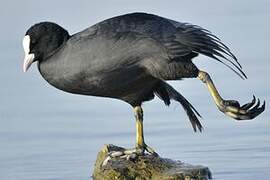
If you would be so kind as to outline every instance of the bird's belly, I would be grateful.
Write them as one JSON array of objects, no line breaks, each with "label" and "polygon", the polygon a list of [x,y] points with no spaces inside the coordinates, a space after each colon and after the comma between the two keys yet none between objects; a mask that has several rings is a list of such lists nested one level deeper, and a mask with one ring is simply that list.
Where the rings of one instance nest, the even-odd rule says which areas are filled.
[{"label": "bird's belly", "polygon": [[41,73],[45,80],[58,89],[71,93],[76,94],[88,95],[104,97],[109,97],[119,99],[126,101],[133,101],[149,91],[153,85],[156,81],[151,77],[147,75],[143,70],[137,67],[125,67],[127,68],[116,69],[108,71],[91,72],[79,71],[76,73],[67,73],[52,75],[55,74],[51,72],[47,74],[41,67]]},{"label": "bird's belly", "polygon": [[152,83],[156,81],[152,77],[148,76],[140,69],[132,69],[129,68],[125,69],[120,69],[108,72],[104,72],[100,74],[94,76],[90,76],[84,79],[84,81],[80,84],[84,86],[79,87],[80,91],[84,94],[98,96],[106,97],[110,97],[124,100],[130,98],[135,98],[146,91],[152,87]]}]

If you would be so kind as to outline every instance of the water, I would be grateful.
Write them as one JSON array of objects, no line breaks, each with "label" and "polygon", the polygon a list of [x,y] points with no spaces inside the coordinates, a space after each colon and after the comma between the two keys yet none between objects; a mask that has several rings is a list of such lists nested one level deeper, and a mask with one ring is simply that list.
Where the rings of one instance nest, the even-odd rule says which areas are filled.
[{"label": "water", "polygon": [[[270,24],[267,20],[270,16],[269,2],[261,0],[248,3],[241,1],[230,1],[221,2],[208,1],[194,5],[195,1],[182,2],[174,1],[170,3],[149,1],[143,5],[138,1],[128,4],[124,1],[117,1],[104,7],[104,2],[100,1],[94,4],[87,3],[63,5],[52,1],[48,1],[37,4],[33,1],[21,2],[9,2],[1,5],[1,18],[4,25],[1,31],[1,53],[0,80],[1,84],[0,95],[0,180],[31,180],[42,179],[51,180],[56,179],[79,180],[90,179],[97,153],[105,143],[111,143],[126,147],[133,147],[135,139],[135,123],[131,107],[124,103],[117,100],[73,95],[56,90],[45,82],[33,66],[27,74],[23,74],[21,69],[23,54],[21,44],[21,39],[29,25],[42,20],[51,20],[61,23],[72,32],[78,31],[102,19],[127,12],[140,11],[151,12],[178,20],[183,20],[195,23],[210,29],[222,38],[233,50],[238,57],[249,77],[245,82],[241,80],[221,65],[203,57],[198,58],[194,61],[201,68],[210,72],[217,86],[224,98],[240,100],[242,104],[252,99],[252,93],[269,102],[269,88],[268,69],[270,64],[268,59],[268,48]],[[170,83],[194,104],[203,117],[202,122],[205,128],[204,133],[193,133],[188,120],[180,105],[174,103],[168,108],[163,105],[161,101],[155,100],[144,104],[145,120],[145,134],[146,142],[155,149],[162,156],[174,159],[178,159],[189,163],[206,165],[210,168],[215,179],[226,179],[249,180],[254,179],[267,180],[270,176],[270,123],[268,105],[265,112],[253,121],[243,122],[237,122],[218,112],[207,90],[202,83],[195,79],[191,79],[183,81]],[[54,3],[49,12],[44,6],[50,3]],[[80,13],[71,13],[71,10],[80,11]],[[14,13],[8,13],[12,7]]]}]

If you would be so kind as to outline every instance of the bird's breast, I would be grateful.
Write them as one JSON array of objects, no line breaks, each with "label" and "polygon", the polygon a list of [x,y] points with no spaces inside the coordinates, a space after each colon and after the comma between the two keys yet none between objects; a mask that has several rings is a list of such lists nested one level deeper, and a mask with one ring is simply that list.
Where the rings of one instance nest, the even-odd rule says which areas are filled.
[{"label": "bird's breast", "polygon": [[109,97],[115,98],[122,99],[127,96],[136,92],[139,93],[143,88],[143,84],[146,83],[147,79],[146,75],[143,70],[137,66],[133,66],[119,67],[115,66],[115,68],[102,68],[102,65],[98,65],[98,63],[91,64],[79,62],[80,63],[68,63],[63,60],[61,62],[58,58],[58,61],[53,60],[45,62],[39,63],[39,70],[44,79],[50,84],[58,89],[71,93],[76,94],[90,95],[94,96]]}]

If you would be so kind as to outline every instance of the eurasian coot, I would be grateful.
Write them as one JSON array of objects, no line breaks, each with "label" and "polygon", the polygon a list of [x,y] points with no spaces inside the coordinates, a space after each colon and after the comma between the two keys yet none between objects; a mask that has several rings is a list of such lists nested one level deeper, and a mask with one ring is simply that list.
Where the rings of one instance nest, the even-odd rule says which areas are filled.
[{"label": "eurasian coot", "polygon": [[246,78],[241,66],[228,47],[209,31],[198,26],[187,23],[181,23],[155,15],[143,13],[133,13],[107,19],[71,36],[63,27],[51,22],[42,22],[34,25],[27,31],[23,40],[23,44],[25,55],[23,70],[26,71],[33,62],[37,61],[39,70],[44,79],[57,88],[70,93],[97,96],[114,98],[122,100],[128,103],[134,108],[136,121],[136,148],[131,152],[142,153],[148,151],[149,153],[156,154],[153,149],[146,145],[143,134],[143,112],[141,106],[143,102],[153,99],[156,96],[163,100],[166,105],[169,105],[171,100],[177,101],[182,105],[188,116],[194,130],[202,131],[202,126],[198,119],[200,115],[190,103],[178,92],[171,86],[164,81],[169,80],[180,80],[183,78],[197,78],[206,84],[219,110],[231,117],[237,120],[243,120],[252,119],[264,111],[265,107],[265,101],[261,107],[259,102],[254,96],[253,101],[242,106],[236,101],[222,99],[208,74],[200,70],[192,63],[192,59],[200,54],[205,55],[224,64],[242,78]]}]

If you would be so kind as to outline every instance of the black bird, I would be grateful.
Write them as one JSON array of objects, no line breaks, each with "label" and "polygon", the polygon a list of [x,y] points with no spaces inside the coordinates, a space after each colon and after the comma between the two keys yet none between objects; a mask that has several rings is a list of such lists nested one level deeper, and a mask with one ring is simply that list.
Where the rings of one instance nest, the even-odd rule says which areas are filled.
[{"label": "black bird", "polygon": [[156,96],[163,100],[165,104],[169,105],[171,100],[177,101],[182,105],[188,116],[194,130],[202,131],[202,125],[198,119],[200,115],[190,103],[178,92],[171,86],[164,81],[169,80],[180,80],[184,78],[197,78],[206,84],[219,110],[229,116],[237,120],[246,120],[254,118],[265,110],[265,102],[261,106],[259,99],[253,98],[252,102],[240,106],[236,100],[225,100],[220,96],[209,75],[205,72],[200,70],[192,63],[192,59],[200,54],[205,55],[224,64],[242,78],[247,78],[241,66],[228,47],[221,42],[219,38],[214,35],[209,31],[198,26],[187,23],[181,23],[155,15],[143,13],[133,13],[107,19],[71,36],[63,27],[51,22],[42,22],[34,25],[27,31],[23,40],[25,55],[23,70],[27,70],[33,62],[37,61],[39,70],[44,79],[53,86],[59,89],[70,93],[114,98],[125,101],[134,108],[136,121],[136,147],[131,153],[143,154],[147,152],[157,154],[145,143],[143,133],[143,111],[141,107],[142,103],[152,99]]}]

